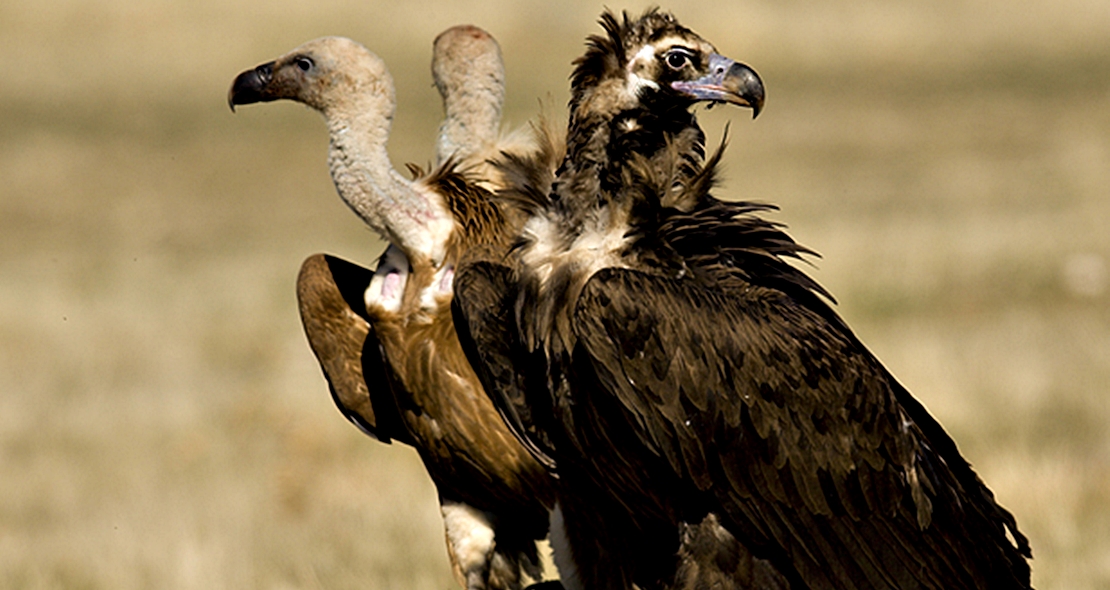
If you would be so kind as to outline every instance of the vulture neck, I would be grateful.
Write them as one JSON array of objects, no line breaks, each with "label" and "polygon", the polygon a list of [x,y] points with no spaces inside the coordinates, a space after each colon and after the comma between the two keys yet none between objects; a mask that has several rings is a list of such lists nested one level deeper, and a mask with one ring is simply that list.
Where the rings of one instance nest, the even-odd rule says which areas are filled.
[{"label": "vulture neck", "polygon": [[500,78],[490,75],[468,80],[450,80],[444,83],[450,85],[441,88],[445,117],[439,131],[437,146],[437,163],[441,164],[449,158],[466,160],[491,150],[498,140],[504,94],[504,88]]},{"label": "vulture neck", "polygon": [[[557,175],[552,205],[569,228],[580,227],[600,209],[615,208],[627,213],[647,196],[628,189],[628,184],[636,181],[630,171],[649,161],[657,167],[673,167],[677,161],[695,166],[704,160],[704,136],[687,106],[638,105],[615,113],[581,113],[576,115],[567,138],[567,154]],[[692,168],[687,166],[672,176],[674,184],[682,184]]]},{"label": "vulture neck", "polygon": [[433,44],[432,72],[434,83],[442,98],[445,117],[440,127],[437,142],[437,164],[442,164],[449,159],[474,165],[497,154],[493,152],[498,141],[505,93],[505,72],[499,45],[489,33],[473,25],[459,25],[447,29],[436,38]]},{"label": "vulture neck", "polygon": [[[542,345],[548,347],[549,356],[573,348],[576,337],[570,328],[574,304],[589,278],[601,269],[636,267],[639,253],[628,250],[640,225],[661,213],[659,194],[634,185],[637,172],[671,165],[675,136],[684,136],[691,155],[679,154],[679,158],[700,159],[701,133],[693,118],[684,108],[658,112],[639,106],[610,113],[580,109],[575,112],[567,137],[567,154],[558,171],[552,190],[523,228],[524,243],[520,253],[527,285],[523,297],[532,299],[520,306],[525,345],[533,350]],[[685,179],[680,175],[666,175],[667,180],[679,184]]]},{"label": "vulture neck", "polygon": [[329,165],[333,180],[341,197],[351,209],[384,238],[401,249],[411,260],[423,258],[438,266],[444,256],[444,246],[453,224],[439,197],[420,183],[407,180],[392,167],[386,147],[391,126],[394,98],[390,92],[384,95],[375,94],[372,101],[353,101],[324,110],[330,136]]}]

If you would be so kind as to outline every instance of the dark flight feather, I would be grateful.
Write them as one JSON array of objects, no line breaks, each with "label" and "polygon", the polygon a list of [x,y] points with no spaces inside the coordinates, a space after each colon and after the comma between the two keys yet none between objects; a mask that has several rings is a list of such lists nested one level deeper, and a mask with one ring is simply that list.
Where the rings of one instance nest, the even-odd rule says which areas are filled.
[{"label": "dark flight feather", "polygon": [[544,407],[537,399],[528,400],[528,392],[543,391],[540,387],[529,382],[528,378],[543,371],[521,369],[540,361],[527,352],[514,328],[515,324],[516,279],[509,267],[486,261],[479,261],[467,266],[465,272],[461,272],[454,285],[453,314],[462,347],[476,362],[472,362],[487,394],[493,399],[507,426],[541,464],[554,474],[556,465],[550,451],[551,446],[532,413],[532,407]]}]

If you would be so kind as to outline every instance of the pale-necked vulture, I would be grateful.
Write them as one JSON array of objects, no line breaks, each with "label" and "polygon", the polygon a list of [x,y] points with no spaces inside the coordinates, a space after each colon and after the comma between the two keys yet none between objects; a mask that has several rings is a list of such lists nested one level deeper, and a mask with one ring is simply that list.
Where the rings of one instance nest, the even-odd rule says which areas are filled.
[{"label": "pale-necked vulture", "polygon": [[570,551],[560,570],[567,588],[839,588],[1028,588],[1030,579],[1028,542],[939,425],[866,348],[825,301],[825,290],[786,260],[807,253],[776,225],[759,216],[773,207],[711,197],[719,151],[705,161],[702,136],[689,109],[700,101],[723,102],[761,108],[763,84],[753,71],[716,53],[711,44],[654,9],[638,19],[603,14],[604,36],[592,37],[573,74],[566,157],[553,181],[521,187],[516,196],[531,212],[512,264],[478,263],[459,269],[454,308],[464,347],[513,431],[559,476],[557,495],[563,523],[553,522],[552,539],[564,534]]},{"label": "pale-necked vulture", "polygon": [[439,140],[439,165],[432,173],[410,182],[390,166],[386,146],[395,105],[393,82],[382,60],[350,39],[332,37],[314,40],[277,59],[238,75],[228,96],[231,105],[286,99],[301,102],[323,113],[330,132],[329,166],[340,196],[366,223],[391,243],[375,273],[331,256],[317,255],[304,262],[298,281],[298,294],[304,327],[341,412],[366,433],[388,443],[393,438],[416,448],[439,492],[450,560],[459,583],[469,589],[519,589],[527,576],[538,580],[542,573],[535,542],[545,537],[553,493],[547,474],[505,427],[462,352],[452,322],[450,306],[454,268],[460,257],[472,251],[505,251],[514,232],[487,191],[458,169],[459,164],[483,160],[496,142],[503,96],[503,73],[498,45],[489,34],[474,27],[455,27],[436,39],[434,70],[447,115]]}]

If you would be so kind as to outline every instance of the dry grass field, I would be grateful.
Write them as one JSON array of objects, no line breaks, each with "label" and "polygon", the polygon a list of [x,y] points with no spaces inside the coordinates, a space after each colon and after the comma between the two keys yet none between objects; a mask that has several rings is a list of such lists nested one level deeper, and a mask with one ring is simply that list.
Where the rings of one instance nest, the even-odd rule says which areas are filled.
[{"label": "dry grass field", "polygon": [[[428,68],[432,37],[450,25],[471,21],[495,34],[508,62],[508,125],[526,124],[543,100],[565,105],[569,68],[602,5],[541,2],[317,2],[0,0],[0,338],[0,588],[64,589],[452,589],[435,496],[413,452],[362,437],[336,413],[300,328],[292,285],[302,258],[321,250],[370,264],[383,247],[335,196],[325,165],[326,133],[319,116],[291,103],[227,110],[225,94],[234,75],[319,35],[342,34],[361,40],[391,65],[400,101],[391,147],[396,164],[429,162],[440,111]],[[1075,590],[1110,587],[1110,10],[1106,0],[744,1],[664,4],[726,54],[755,66],[768,86],[767,108],[754,123],[739,110],[713,109],[701,119],[714,142],[731,120],[723,196],[776,202],[794,237],[823,254],[811,272],[839,298],[839,308],[861,337],[939,418],[1033,542],[1036,586]]]}]

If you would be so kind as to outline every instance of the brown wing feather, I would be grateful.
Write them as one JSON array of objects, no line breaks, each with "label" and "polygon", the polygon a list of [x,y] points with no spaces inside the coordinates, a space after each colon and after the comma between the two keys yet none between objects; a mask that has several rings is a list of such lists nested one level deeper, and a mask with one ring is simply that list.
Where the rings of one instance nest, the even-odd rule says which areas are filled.
[{"label": "brown wing feather", "polygon": [[[711,496],[733,533],[754,551],[795,569],[813,587],[1028,587],[1028,565],[1008,538],[1002,509],[979,490],[966,489],[898,401],[897,388],[879,362],[840,327],[774,289],[750,285],[727,289],[611,268],[594,275],[575,308],[575,333],[579,340],[574,361],[576,382],[602,390],[592,395],[577,394],[576,430],[591,429],[587,422],[633,425],[635,441],[623,440],[602,463],[615,472],[629,465],[655,483],[671,478]],[[609,481],[630,483],[622,493],[652,495],[652,490],[636,490],[636,478],[615,473]]]},{"label": "brown wing feather", "polygon": [[362,297],[374,274],[368,269],[329,255],[317,254],[306,259],[301,268],[297,282],[298,301],[303,325],[310,345],[322,368],[334,401],[340,411],[363,432],[387,444],[393,439],[412,445],[411,437],[400,419],[392,389],[396,380],[382,352],[379,340],[365,313]]},{"label": "brown wing feather", "polygon": [[[515,330],[514,309],[516,290],[514,273],[509,267],[495,263],[480,261],[460,268],[455,280],[452,307],[454,323],[462,349],[504,422],[516,438],[541,465],[553,473],[556,467],[550,441],[536,424],[546,424],[532,414],[544,406],[529,400],[529,382],[543,375],[542,366],[528,367],[537,363],[525,350]],[[543,390],[533,386],[532,391]]]}]

